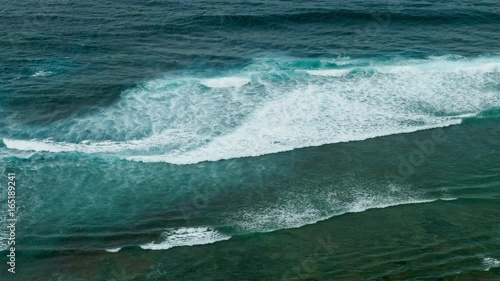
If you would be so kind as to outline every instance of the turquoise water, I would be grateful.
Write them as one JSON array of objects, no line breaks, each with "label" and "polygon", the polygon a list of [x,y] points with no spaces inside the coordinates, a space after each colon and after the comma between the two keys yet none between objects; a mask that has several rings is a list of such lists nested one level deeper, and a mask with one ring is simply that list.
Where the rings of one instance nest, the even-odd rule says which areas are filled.
[{"label": "turquoise water", "polygon": [[5,36],[1,37],[0,108],[0,165],[4,179],[0,196],[2,225],[7,224],[7,173],[16,173],[16,275],[7,272],[8,228],[0,231],[2,255],[5,261],[0,276],[8,280],[500,280],[500,192],[500,163],[497,152],[500,141],[500,63],[499,42],[500,6],[496,1],[354,1],[347,3],[336,1],[172,1],[76,3],[61,1],[6,2],[0,24]]}]

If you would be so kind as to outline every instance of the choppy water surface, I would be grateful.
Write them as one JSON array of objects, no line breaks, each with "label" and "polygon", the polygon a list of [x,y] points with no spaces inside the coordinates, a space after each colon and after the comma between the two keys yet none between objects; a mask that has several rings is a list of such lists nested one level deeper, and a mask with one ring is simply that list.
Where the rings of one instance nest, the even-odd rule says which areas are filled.
[{"label": "choppy water surface", "polygon": [[[0,166],[3,173],[17,173],[17,275],[0,270],[0,276],[14,280],[497,280],[500,276],[500,192],[500,157],[500,58],[499,43],[500,5],[495,1],[308,1],[110,1],[33,1],[2,4],[0,74]],[[1,247],[7,255],[7,229],[0,230]],[[2,222],[7,218],[7,203],[2,205]],[[0,193],[0,201],[7,202],[7,192]]]}]

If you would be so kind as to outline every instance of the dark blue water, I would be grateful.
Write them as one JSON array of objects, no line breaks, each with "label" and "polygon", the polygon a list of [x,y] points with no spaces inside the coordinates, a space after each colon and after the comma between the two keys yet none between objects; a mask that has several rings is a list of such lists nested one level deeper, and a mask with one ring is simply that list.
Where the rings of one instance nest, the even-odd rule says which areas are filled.
[{"label": "dark blue water", "polygon": [[[61,0],[15,2],[4,0],[0,10],[0,166],[3,176],[15,172],[17,184],[17,274],[7,272],[7,229],[0,230],[3,261],[0,273],[2,280],[496,280],[500,279],[499,205],[500,163],[498,152],[500,136],[500,3],[496,1],[263,1],[100,1],[80,2]],[[7,223],[7,179],[3,180],[1,195],[2,225]]]}]

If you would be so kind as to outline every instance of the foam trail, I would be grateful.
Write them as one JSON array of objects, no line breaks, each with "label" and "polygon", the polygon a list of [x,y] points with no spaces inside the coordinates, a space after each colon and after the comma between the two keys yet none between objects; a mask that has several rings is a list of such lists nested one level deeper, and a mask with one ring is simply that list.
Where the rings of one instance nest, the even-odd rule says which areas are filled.
[{"label": "foam trail", "polygon": [[214,243],[218,241],[226,240],[230,239],[230,236],[225,235],[211,228],[207,227],[190,227],[186,228],[182,228],[172,229],[168,230],[161,235],[164,239],[162,242],[158,243],[153,242],[139,246],[143,249],[154,250],[166,250],[174,247],[183,246],[188,246],[208,244]]},{"label": "foam trail", "polygon": [[178,130],[166,130],[161,133],[147,138],[122,142],[104,141],[99,142],[85,141],[78,143],[56,142],[52,140],[17,140],[5,138],[3,141],[6,147],[11,149],[15,149],[23,151],[50,152],[56,153],[65,152],[103,153],[115,153],[134,150],[145,150],[152,147],[164,145],[178,145],[182,143],[191,141],[193,137],[192,133]]},{"label": "foam trail", "polygon": [[292,198],[285,198],[283,204],[279,202],[273,206],[269,206],[247,210],[234,213],[228,216],[228,224],[233,223],[237,225],[239,230],[243,232],[268,232],[283,229],[296,228],[312,224],[334,217],[350,213],[358,213],[374,209],[380,209],[404,205],[430,203],[439,200],[456,200],[451,198],[441,199],[431,199],[422,197],[415,194],[407,194],[403,191],[399,190],[395,192],[388,191],[388,194],[376,194],[367,190],[359,192],[353,191],[349,191],[347,195],[329,194],[321,194],[320,201],[324,201],[319,204],[297,195]]},{"label": "foam trail", "polygon": [[[278,218],[276,221],[276,211],[272,211],[268,214],[259,218],[261,221],[255,224],[249,224],[245,226],[251,228],[260,227],[264,230],[269,231],[285,228],[287,229],[292,228],[296,228],[316,223],[336,216],[340,216],[349,213],[358,213],[373,209],[380,209],[404,205],[429,203],[439,200],[437,199],[414,199],[410,200],[397,202],[382,202],[376,203],[368,201],[359,201],[354,204],[351,209],[331,215],[314,217],[314,211],[298,214],[294,212],[289,212],[292,210],[278,210]],[[273,226],[268,226],[268,228],[261,224],[270,223],[271,219],[278,223],[279,227]],[[290,217],[285,218],[285,215]]]}]

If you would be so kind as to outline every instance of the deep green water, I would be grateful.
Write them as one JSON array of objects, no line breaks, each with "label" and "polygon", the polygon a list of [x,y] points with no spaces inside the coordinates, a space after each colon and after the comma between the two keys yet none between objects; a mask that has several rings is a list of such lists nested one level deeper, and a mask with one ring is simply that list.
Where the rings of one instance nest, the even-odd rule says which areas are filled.
[{"label": "deep green water", "polygon": [[0,168],[3,176],[0,203],[2,225],[7,225],[7,173],[16,173],[16,275],[7,272],[7,227],[0,228],[1,252],[0,280],[471,280],[500,280],[500,61],[500,4],[496,1],[294,1],[99,1],[83,2],[55,1],[3,2],[0,20]]}]

